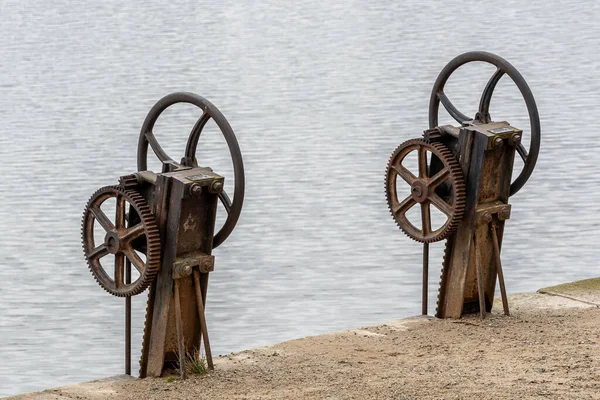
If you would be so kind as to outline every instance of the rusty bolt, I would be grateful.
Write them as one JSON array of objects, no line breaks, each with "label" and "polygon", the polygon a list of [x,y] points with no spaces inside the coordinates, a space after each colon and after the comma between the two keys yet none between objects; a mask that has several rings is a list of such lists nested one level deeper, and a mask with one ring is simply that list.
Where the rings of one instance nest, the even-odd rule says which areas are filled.
[{"label": "rusty bolt", "polygon": [[209,192],[212,194],[218,194],[222,192],[223,190],[223,185],[221,182],[217,181],[213,181],[210,185],[209,188]]},{"label": "rusty bolt", "polygon": [[505,208],[501,210],[498,215],[499,219],[503,221],[509,219],[510,217],[510,210],[509,208]]},{"label": "rusty bolt", "polygon": [[486,223],[490,223],[492,220],[492,215],[488,212],[486,212],[481,215],[481,221]]},{"label": "rusty bolt", "polygon": [[180,279],[186,276],[188,276],[192,274],[193,270],[193,266],[187,263],[185,264],[177,264],[174,266],[173,275],[173,279]]},{"label": "rusty bolt", "polygon": [[504,142],[502,138],[500,137],[496,137],[493,142],[495,148],[498,148],[502,147]]},{"label": "rusty bolt", "polygon": [[510,137],[509,142],[511,146],[516,146],[520,144],[521,142],[522,136],[520,133],[516,133]]},{"label": "rusty bolt", "polygon": [[199,184],[195,183],[193,183],[189,188],[189,193],[192,197],[196,197],[199,196],[202,192],[202,188]]}]

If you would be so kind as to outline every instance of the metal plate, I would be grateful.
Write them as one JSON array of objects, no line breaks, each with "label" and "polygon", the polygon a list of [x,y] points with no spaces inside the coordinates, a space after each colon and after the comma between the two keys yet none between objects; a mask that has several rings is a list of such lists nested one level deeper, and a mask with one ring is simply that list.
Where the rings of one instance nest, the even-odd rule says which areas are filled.
[{"label": "metal plate", "polygon": [[212,175],[205,174],[201,173],[198,174],[186,177],[186,179],[187,179],[194,182],[201,181],[209,179],[214,179],[216,178]]}]

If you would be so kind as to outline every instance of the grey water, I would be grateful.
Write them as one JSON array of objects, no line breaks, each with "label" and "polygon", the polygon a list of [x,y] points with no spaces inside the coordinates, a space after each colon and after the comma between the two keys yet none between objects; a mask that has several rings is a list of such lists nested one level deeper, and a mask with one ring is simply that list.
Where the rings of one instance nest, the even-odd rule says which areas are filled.
[{"label": "grey water", "polygon": [[[97,188],[116,183],[118,176],[135,172],[138,133],[146,113],[157,100],[170,92],[183,90],[198,93],[217,105],[235,129],[244,158],[247,186],[243,212],[234,233],[216,252],[216,266],[209,283],[207,316],[214,354],[222,354],[308,335],[378,323],[420,313],[421,246],[402,234],[389,215],[382,186],[386,163],[395,146],[427,129],[427,108],[431,86],[444,64],[463,51],[486,50],[502,55],[521,71],[534,93],[541,116],[542,142],[538,166],[526,186],[510,200],[514,210],[506,229],[502,255],[508,292],[530,292],[544,286],[597,276],[600,251],[595,242],[600,225],[597,122],[600,115],[600,7],[596,1],[464,1],[460,3],[430,1],[197,1],[89,2],[0,0],[0,395],[9,395],[123,373],[123,300],[104,293],[89,273],[81,251],[80,220],[86,201]],[[465,114],[474,115],[481,90],[494,69],[488,64],[463,67],[450,81],[447,94]],[[173,159],[180,158],[198,110],[178,105],[161,117],[155,133]],[[507,120],[529,133],[527,115],[519,93],[505,76],[494,95],[491,112],[495,120]],[[232,189],[232,169],[224,140],[214,126],[208,128],[199,145],[198,160],[228,178],[226,188]],[[133,298],[134,361],[138,358],[146,294]],[[434,310],[443,243],[431,246],[430,313]]]}]

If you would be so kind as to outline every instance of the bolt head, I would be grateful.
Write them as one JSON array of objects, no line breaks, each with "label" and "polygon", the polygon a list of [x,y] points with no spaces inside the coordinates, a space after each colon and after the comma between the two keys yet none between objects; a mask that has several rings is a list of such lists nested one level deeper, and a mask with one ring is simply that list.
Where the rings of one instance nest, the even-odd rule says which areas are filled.
[{"label": "bolt head", "polygon": [[192,197],[196,197],[200,195],[202,192],[202,188],[199,184],[195,183],[191,185],[189,189],[189,192]]},{"label": "bolt head", "polygon": [[497,136],[494,140],[494,146],[495,148],[499,148],[503,146],[504,140],[502,138],[498,137]]},{"label": "bolt head", "polygon": [[519,133],[515,134],[510,138],[510,143],[512,146],[516,146],[520,144],[522,139],[522,135]]},{"label": "bolt head", "polygon": [[223,185],[221,182],[217,181],[213,181],[209,187],[209,192],[212,194],[218,194],[222,192],[223,190]]},{"label": "bolt head", "polygon": [[185,265],[182,270],[183,274],[188,275],[190,275],[192,272],[192,267],[189,265]]}]

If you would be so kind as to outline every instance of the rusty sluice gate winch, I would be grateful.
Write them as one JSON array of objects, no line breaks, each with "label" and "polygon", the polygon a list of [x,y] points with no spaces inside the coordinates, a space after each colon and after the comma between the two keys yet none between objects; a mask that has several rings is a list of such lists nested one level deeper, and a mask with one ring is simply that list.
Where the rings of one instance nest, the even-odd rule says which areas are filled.
[{"label": "rusty sluice gate winch", "polygon": [[[434,84],[429,103],[429,129],[424,132],[423,138],[409,140],[399,145],[390,158],[386,172],[385,186],[387,201],[392,215],[400,228],[412,239],[424,243],[423,260],[423,314],[427,315],[427,295],[429,243],[447,239],[438,297],[436,316],[440,318],[459,318],[464,314],[480,312],[482,318],[491,311],[497,278],[499,282],[505,315],[509,313],[500,255],[504,225],[512,212],[508,199],[522,188],[534,170],[540,147],[540,122],[535,100],[524,78],[511,64],[496,55],[484,52],[470,52],[458,56],[444,67]],[[480,97],[479,108],[473,118],[460,112],[445,95],[444,87],[452,73],[464,64],[478,61],[489,63],[497,67]],[[525,101],[530,121],[530,145],[528,151],[521,142],[523,131],[505,121],[493,122],[488,110],[497,82],[507,74],[516,85]],[[438,113],[440,103],[461,126],[438,125]],[[524,166],[517,178],[511,183],[515,152],[522,158]],[[446,221],[438,226],[432,226],[432,207],[436,207]],[[420,224],[412,223],[406,215],[414,207],[420,208]],[[412,172],[405,162],[410,153],[416,154],[417,165]],[[410,190],[408,197],[399,196],[398,189],[404,187]]]},{"label": "rusty sluice gate winch", "polygon": [[[212,250],[224,242],[234,229],[241,212],[245,186],[242,156],[233,130],[221,112],[206,99],[191,93],[174,93],[161,99],[149,112],[143,124],[138,142],[137,173],[120,177],[119,185],[104,187],[92,195],[84,211],[82,233],[84,254],[92,274],[104,289],[115,296],[126,297],[126,373],[130,374],[131,334],[131,297],[149,288],[139,377],[160,376],[166,368],[178,367],[185,379],[187,357],[199,355],[202,340],[209,369],[213,369],[207,326],[204,313],[209,273],[215,268]],[[161,147],[153,133],[155,122],[164,110],[175,103],[190,103],[203,111],[189,135],[184,157],[177,163]],[[232,158],[235,183],[233,201],[224,190],[224,178],[208,167],[198,167],[195,155],[198,142],[203,129],[211,118],[224,135]],[[147,154],[149,145],[162,163],[162,171],[155,173],[147,169]],[[218,201],[222,202],[227,213],[227,219],[218,233],[214,234]],[[115,208],[109,212],[101,207],[108,199],[114,199]],[[114,254],[114,263],[106,263],[104,256]],[[132,265],[137,276],[133,280]],[[95,237],[104,238],[96,242]]]}]

